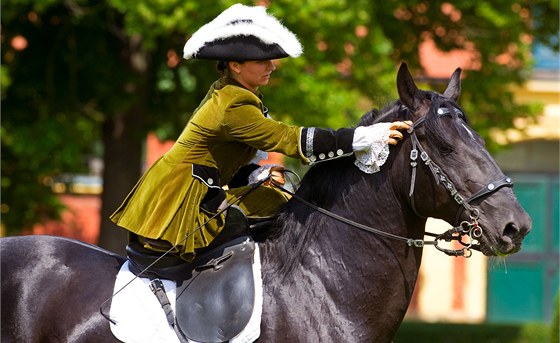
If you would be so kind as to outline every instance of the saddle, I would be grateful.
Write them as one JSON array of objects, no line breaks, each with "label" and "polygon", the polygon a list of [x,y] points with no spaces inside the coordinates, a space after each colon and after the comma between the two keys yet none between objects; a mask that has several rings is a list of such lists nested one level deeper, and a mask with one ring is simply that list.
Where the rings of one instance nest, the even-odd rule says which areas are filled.
[{"label": "saddle", "polygon": [[[149,277],[152,281],[151,287],[166,313],[169,322],[182,342],[188,340],[199,342],[225,342],[233,338],[243,330],[251,317],[255,300],[255,287],[252,268],[255,244],[250,235],[248,220],[239,208],[231,207],[228,211],[225,228],[207,248],[197,253],[197,257],[191,264],[173,255],[166,255],[144,248],[140,242],[133,240],[127,245],[127,255],[130,262],[130,270],[136,275]],[[171,309],[160,278],[173,280],[177,283],[175,313]],[[144,270],[151,265],[150,269]]]}]

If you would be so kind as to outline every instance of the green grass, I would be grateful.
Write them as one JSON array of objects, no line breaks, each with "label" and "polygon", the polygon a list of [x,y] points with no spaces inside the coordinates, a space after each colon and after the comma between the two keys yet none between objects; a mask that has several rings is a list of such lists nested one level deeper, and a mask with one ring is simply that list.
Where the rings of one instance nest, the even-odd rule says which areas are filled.
[{"label": "green grass", "polygon": [[522,324],[518,325],[512,324],[479,324],[475,325],[465,324],[435,324],[415,322],[404,322],[393,341],[395,343],[545,343],[554,342],[554,337],[558,335],[557,327],[540,323]]}]

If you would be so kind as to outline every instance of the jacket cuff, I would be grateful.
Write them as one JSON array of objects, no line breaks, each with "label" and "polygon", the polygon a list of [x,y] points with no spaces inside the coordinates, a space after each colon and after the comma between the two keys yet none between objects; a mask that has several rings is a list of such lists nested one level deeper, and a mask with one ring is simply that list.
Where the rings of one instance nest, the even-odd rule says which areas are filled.
[{"label": "jacket cuff", "polygon": [[303,128],[300,141],[301,150],[306,159],[308,159],[311,164],[351,155],[353,152],[352,145],[354,133],[354,128],[344,128],[336,130],[328,129],[324,129],[313,127],[308,128]]}]

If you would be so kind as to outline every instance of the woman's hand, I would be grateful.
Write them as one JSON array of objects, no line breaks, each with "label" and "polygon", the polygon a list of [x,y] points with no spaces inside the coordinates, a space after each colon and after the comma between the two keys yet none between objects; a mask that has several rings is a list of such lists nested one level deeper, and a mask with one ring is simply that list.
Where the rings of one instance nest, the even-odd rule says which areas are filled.
[{"label": "woman's hand", "polygon": [[264,185],[270,185],[270,183],[272,183],[276,185],[283,186],[285,185],[285,180],[283,170],[284,172],[284,167],[280,165],[276,165],[271,168],[270,175],[270,179],[265,182],[264,181]]},{"label": "woman's hand", "polygon": [[403,138],[403,134],[399,131],[402,130],[407,130],[411,127],[412,123],[411,121],[396,121],[391,123],[388,144],[395,145]]},{"label": "woman's hand", "polygon": [[263,185],[268,186],[276,184],[276,185],[283,186],[285,183],[284,173],[283,172],[285,168],[281,165],[277,164],[267,164],[260,167],[251,173],[249,177],[249,184],[253,184],[261,181],[267,178],[267,180],[263,182]]}]

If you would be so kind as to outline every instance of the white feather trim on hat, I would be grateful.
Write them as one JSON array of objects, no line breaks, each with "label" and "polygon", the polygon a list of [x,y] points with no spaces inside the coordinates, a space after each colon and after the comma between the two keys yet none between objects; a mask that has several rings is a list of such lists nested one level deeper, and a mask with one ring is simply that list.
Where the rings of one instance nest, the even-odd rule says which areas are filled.
[{"label": "white feather trim on hat", "polygon": [[267,45],[278,44],[290,57],[299,57],[303,52],[303,48],[295,34],[285,27],[273,16],[267,13],[265,7],[261,6],[247,6],[240,4],[235,4],[224,11],[213,20],[203,26],[193,34],[191,38],[185,43],[183,57],[186,59],[195,58],[198,51],[208,43],[218,40],[238,36],[253,36],[257,38]]}]

